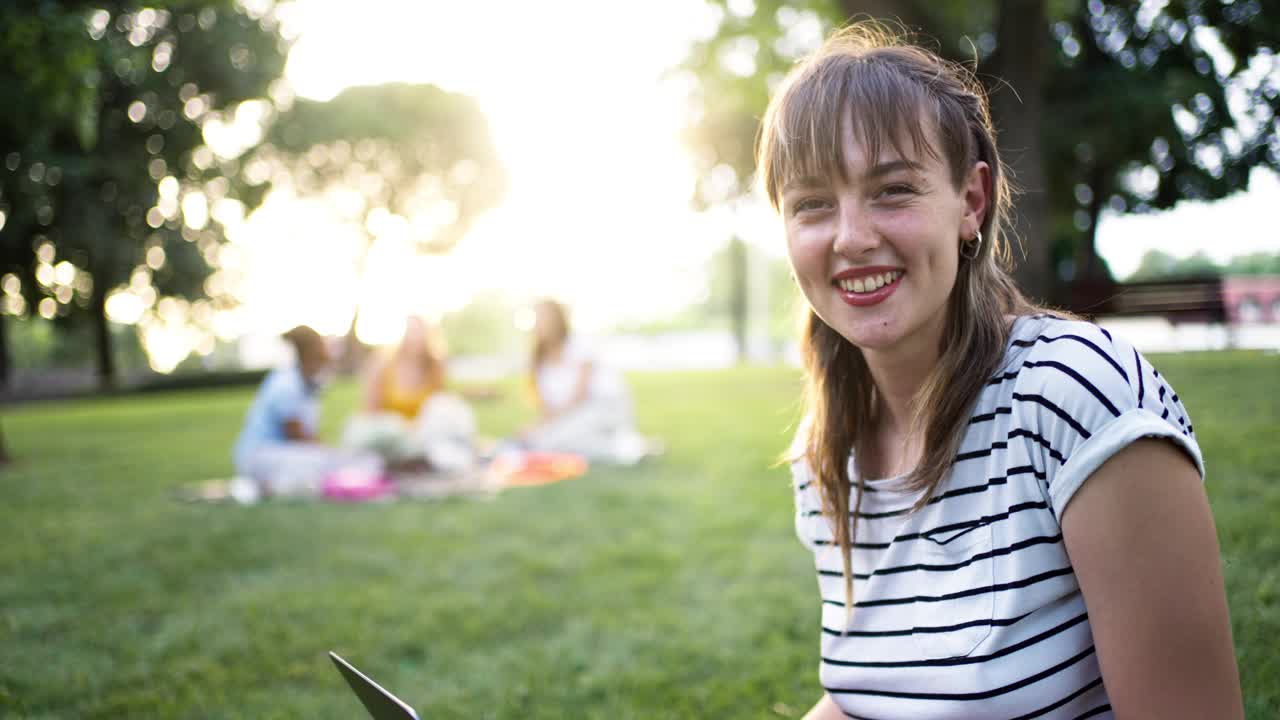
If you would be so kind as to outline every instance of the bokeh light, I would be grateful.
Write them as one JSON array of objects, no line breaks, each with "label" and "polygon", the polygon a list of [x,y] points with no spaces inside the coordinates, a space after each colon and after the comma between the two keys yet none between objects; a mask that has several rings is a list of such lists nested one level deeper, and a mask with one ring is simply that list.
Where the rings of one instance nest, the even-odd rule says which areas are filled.
[{"label": "bokeh light", "polygon": [[[504,24],[487,23],[485,7],[469,4],[409,4],[380,0],[363,5],[357,14],[348,4],[302,1],[292,21],[300,34],[286,73],[296,93],[325,100],[349,85],[394,81],[428,82],[475,98],[486,115],[495,144],[509,176],[509,190],[501,205],[484,215],[449,256],[423,257],[399,233],[427,234],[456,216],[456,208],[440,203],[411,218],[370,216],[368,231],[376,238],[358,273],[352,267],[360,242],[339,212],[318,208],[292,193],[275,190],[234,236],[246,253],[244,305],[253,333],[270,334],[302,321],[342,334],[360,307],[355,331],[361,340],[378,344],[394,338],[409,312],[438,317],[488,290],[514,297],[556,296],[575,306],[575,322],[588,328],[628,319],[661,317],[694,302],[705,288],[702,263],[728,236],[689,208],[694,171],[680,141],[685,109],[684,89],[663,74],[682,59],[690,41],[715,29],[703,4],[666,0],[639,6],[629,18],[628,33],[581,33],[581,26],[614,27],[614,11],[600,3],[577,1],[553,8],[513,6]],[[351,33],[352,27],[372,18],[396,18],[377,33]],[[522,58],[518,65],[492,62],[492,49]],[[458,27],[487,27],[485,41],[457,31]],[[205,139],[232,144],[220,124]]]}]

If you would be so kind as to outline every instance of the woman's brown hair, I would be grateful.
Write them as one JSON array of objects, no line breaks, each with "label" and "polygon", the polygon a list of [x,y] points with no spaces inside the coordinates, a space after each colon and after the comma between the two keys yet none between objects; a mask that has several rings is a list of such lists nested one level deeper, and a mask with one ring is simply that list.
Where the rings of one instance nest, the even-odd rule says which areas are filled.
[{"label": "woman's brown hair", "polygon": [[304,356],[308,357],[324,351],[324,339],[319,333],[309,326],[305,325],[298,325],[282,334],[283,338],[292,345],[300,362],[303,360]]},{"label": "woman's brown hair", "polygon": [[[383,372],[389,372],[394,363],[404,358],[409,358],[414,366],[422,373],[421,379],[435,391],[444,386],[446,377],[445,360],[447,356],[447,347],[439,325],[417,316],[410,316],[406,321],[406,333],[392,351],[392,360],[383,365]],[[420,342],[410,342],[409,326],[415,323],[421,335]]]},{"label": "woman's brown hair", "polygon": [[[794,177],[844,177],[844,130],[851,121],[854,138],[872,159],[888,144],[903,158],[928,156],[945,162],[957,191],[975,164],[984,161],[990,169],[988,208],[980,226],[983,240],[972,257],[962,254],[953,291],[948,300],[939,361],[913,399],[912,432],[922,432],[924,452],[920,464],[903,479],[903,490],[920,492],[913,511],[925,505],[951,467],[964,433],[973,403],[1002,360],[1009,332],[1008,318],[1040,311],[1023,296],[1009,274],[1011,254],[1002,230],[1012,194],[998,152],[985,94],[971,71],[907,41],[875,23],[858,23],[838,31],[811,57],[795,68],[769,105],[757,145],[758,175],[775,210],[781,206],[781,189]],[[851,553],[865,478],[856,451],[868,447],[876,419],[877,393],[863,353],[809,310],[802,336],[802,353],[806,375],[804,400],[807,430],[800,448],[818,483],[824,511],[842,555],[847,607],[851,615],[854,601]],[[852,512],[849,458],[854,457],[859,490]]]},{"label": "woman's brown hair", "polygon": [[530,372],[536,375],[538,369],[549,357],[553,353],[561,348],[570,334],[570,328],[567,310],[563,304],[551,299],[541,299],[535,305],[535,310],[545,311],[555,324],[555,332],[552,338],[545,338],[539,333],[535,332],[531,355]]}]

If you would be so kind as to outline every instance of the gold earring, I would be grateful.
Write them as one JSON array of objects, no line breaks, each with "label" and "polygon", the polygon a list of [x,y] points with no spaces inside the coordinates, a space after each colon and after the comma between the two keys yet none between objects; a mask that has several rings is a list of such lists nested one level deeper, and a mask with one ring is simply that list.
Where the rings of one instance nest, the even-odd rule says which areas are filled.
[{"label": "gold earring", "polygon": [[966,259],[971,260],[976,259],[980,253],[983,239],[979,229],[971,240],[963,242],[960,249],[960,255]]}]

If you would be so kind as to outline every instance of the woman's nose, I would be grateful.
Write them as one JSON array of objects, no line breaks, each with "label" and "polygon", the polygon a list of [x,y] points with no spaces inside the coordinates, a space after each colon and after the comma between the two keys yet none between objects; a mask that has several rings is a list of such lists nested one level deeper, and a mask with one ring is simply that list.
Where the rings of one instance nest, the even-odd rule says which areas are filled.
[{"label": "woman's nose", "polygon": [[834,251],[847,257],[854,257],[878,247],[879,240],[864,210],[855,203],[841,203],[837,216],[833,246]]}]

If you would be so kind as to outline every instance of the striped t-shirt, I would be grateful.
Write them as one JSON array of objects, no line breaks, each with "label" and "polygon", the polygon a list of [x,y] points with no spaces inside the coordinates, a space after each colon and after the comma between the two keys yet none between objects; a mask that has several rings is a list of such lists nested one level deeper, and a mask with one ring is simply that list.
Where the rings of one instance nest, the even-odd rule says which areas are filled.
[{"label": "striped t-shirt", "polygon": [[793,463],[797,534],[815,556],[822,606],[820,683],[848,715],[859,718],[927,720],[949,718],[1111,718],[1085,605],[1063,541],[1059,518],[1076,490],[1108,458],[1137,439],[1148,436],[1167,437],[1188,452],[1203,476],[1203,464],[1187,412],[1164,378],[1133,347],[1094,324],[1043,316],[1020,317],[1014,324],[1002,368],[979,394],[955,462],[924,509],[909,513],[915,497],[895,489],[896,479],[870,481],[860,510],[853,556],[855,610],[847,632],[842,558],[828,520],[822,516],[819,489],[804,461]]}]

